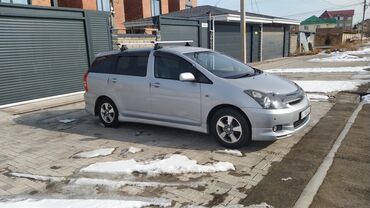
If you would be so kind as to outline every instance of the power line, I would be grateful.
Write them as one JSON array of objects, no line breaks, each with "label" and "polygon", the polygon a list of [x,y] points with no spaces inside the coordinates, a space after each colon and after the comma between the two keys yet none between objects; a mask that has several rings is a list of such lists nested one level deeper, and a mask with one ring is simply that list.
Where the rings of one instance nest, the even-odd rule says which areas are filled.
[{"label": "power line", "polygon": [[[297,13],[289,15],[286,15],[282,17],[287,17],[302,16],[304,15],[313,13],[322,11],[324,9],[322,9],[318,10],[310,11],[302,13]],[[348,7],[355,6],[363,4],[363,2],[358,2],[360,3],[356,3],[352,4],[339,7],[335,7],[329,8],[327,9],[339,9]]]}]

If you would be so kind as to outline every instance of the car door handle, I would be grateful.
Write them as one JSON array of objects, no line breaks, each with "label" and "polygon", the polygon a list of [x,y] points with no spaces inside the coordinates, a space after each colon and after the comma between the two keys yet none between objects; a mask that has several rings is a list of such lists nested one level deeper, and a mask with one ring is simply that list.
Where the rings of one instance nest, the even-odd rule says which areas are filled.
[{"label": "car door handle", "polygon": [[116,78],[112,78],[111,81],[112,83],[116,83],[117,81],[117,79]]},{"label": "car door handle", "polygon": [[157,83],[151,83],[151,87],[159,88],[160,87],[160,83],[156,82]]}]

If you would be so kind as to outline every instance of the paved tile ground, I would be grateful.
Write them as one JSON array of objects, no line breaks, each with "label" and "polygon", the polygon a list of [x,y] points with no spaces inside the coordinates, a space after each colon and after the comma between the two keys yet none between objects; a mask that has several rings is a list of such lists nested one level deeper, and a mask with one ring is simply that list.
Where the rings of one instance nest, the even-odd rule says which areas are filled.
[{"label": "paved tile ground", "polygon": [[[272,162],[279,162],[301,138],[306,133],[323,117],[333,104],[328,102],[312,102],[312,119],[308,128],[294,136],[274,142],[254,142],[249,146],[242,149],[243,157],[238,157],[214,152],[223,148],[217,144],[211,136],[193,132],[156,126],[126,123],[116,129],[108,129],[101,127],[97,119],[85,113],[83,103],[78,103],[27,113],[22,113],[22,109],[32,109],[32,107],[20,107],[5,111],[0,111],[0,194],[3,198],[16,197],[66,197],[99,198],[139,197],[161,197],[171,200],[175,208],[188,204],[212,206],[217,204],[224,205],[238,204],[241,199],[246,197],[245,191],[258,184],[267,173]],[[129,178],[115,175],[84,174],[78,173],[81,168],[98,161],[112,161],[133,158],[140,161],[151,160],[175,153],[182,154],[203,164],[221,161],[232,162],[237,169],[233,171],[205,174],[185,174],[173,176],[169,175],[153,177],[142,175],[134,175]],[[8,172],[17,172],[43,175],[68,177],[69,179],[85,177],[116,179],[122,179],[138,181],[173,182],[184,184],[182,186],[172,187],[148,188],[129,186],[117,188],[107,188],[99,186],[78,186],[67,183],[50,183],[8,176]],[[70,157],[76,153],[106,147],[117,147],[113,154],[108,156],[88,159],[74,159]],[[257,65],[262,68],[294,66],[307,67],[311,64],[305,62],[304,58],[299,57]],[[142,148],[143,152],[122,156],[121,151],[131,146]],[[78,119],[68,124],[59,123],[59,119]],[[330,79],[333,74],[320,75],[320,79]],[[353,74],[341,74],[345,79]],[[308,75],[299,79],[310,79]],[[189,187],[195,183],[197,187]],[[39,104],[32,104],[40,108]],[[14,112],[23,114],[14,115]],[[287,77],[294,75],[283,75]]]}]

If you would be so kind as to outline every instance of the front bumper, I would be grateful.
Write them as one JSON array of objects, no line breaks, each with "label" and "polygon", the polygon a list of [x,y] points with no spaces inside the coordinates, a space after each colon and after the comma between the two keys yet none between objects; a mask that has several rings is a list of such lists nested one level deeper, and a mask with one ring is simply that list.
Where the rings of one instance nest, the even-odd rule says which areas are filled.
[{"label": "front bumper", "polygon": [[[271,141],[281,139],[291,135],[305,128],[310,120],[310,115],[308,115],[302,119],[300,117],[300,113],[311,106],[307,98],[304,98],[301,102],[295,105],[289,106],[289,108],[283,109],[273,109],[271,110],[259,108],[244,108],[242,109],[249,119],[251,123],[252,131],[252,141]],[[279,126],[278,131],[273,131],[273,126]]]}]

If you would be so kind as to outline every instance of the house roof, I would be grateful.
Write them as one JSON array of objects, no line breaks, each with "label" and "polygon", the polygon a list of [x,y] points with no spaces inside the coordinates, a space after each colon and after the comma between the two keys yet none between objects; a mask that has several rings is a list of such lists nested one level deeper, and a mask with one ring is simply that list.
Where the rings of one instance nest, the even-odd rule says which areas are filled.
[{"label": "house roof", "polygon": [[319,17],[322,18],[333,18],[339,16],[350,17],[354,16],[354,10],[344,10],[328,11],[327,10]]},{"label": "house roof", "polygon": [[[165,17],[184,18],[193,18],[197,19],[208,18],[209,14],[213,16],[225,16],[227,15],[240,16],[240,12],[235,10],[231,10],[223,8],[207,5],[202,5],[204,6],[199,6],[178,11],[165,14],[161,15]],[[250,18],[257,19],[268,19],[272,21],[273,20],[279,20],[282,22],[286,21],[287,23],[286,24],[291,22],[295,22],[295,20],[284,18],[276,17],[268,15],[254,13],[246,12],[246,16]],[[143,26],[144,24],[148,24],[151,20],[152,22],[152,17],[148,17],[150,18],[138,19],[140,20],[129,21],[124,23],[126,27],[130,27],[138,25]]]},{"label": "house roof", "polygon": [[336,24],[337,20],[334,18],[320,18],[314,15],[301,22],[301,25],[307,25],[316,24],[314,25],[321,24]]}]

